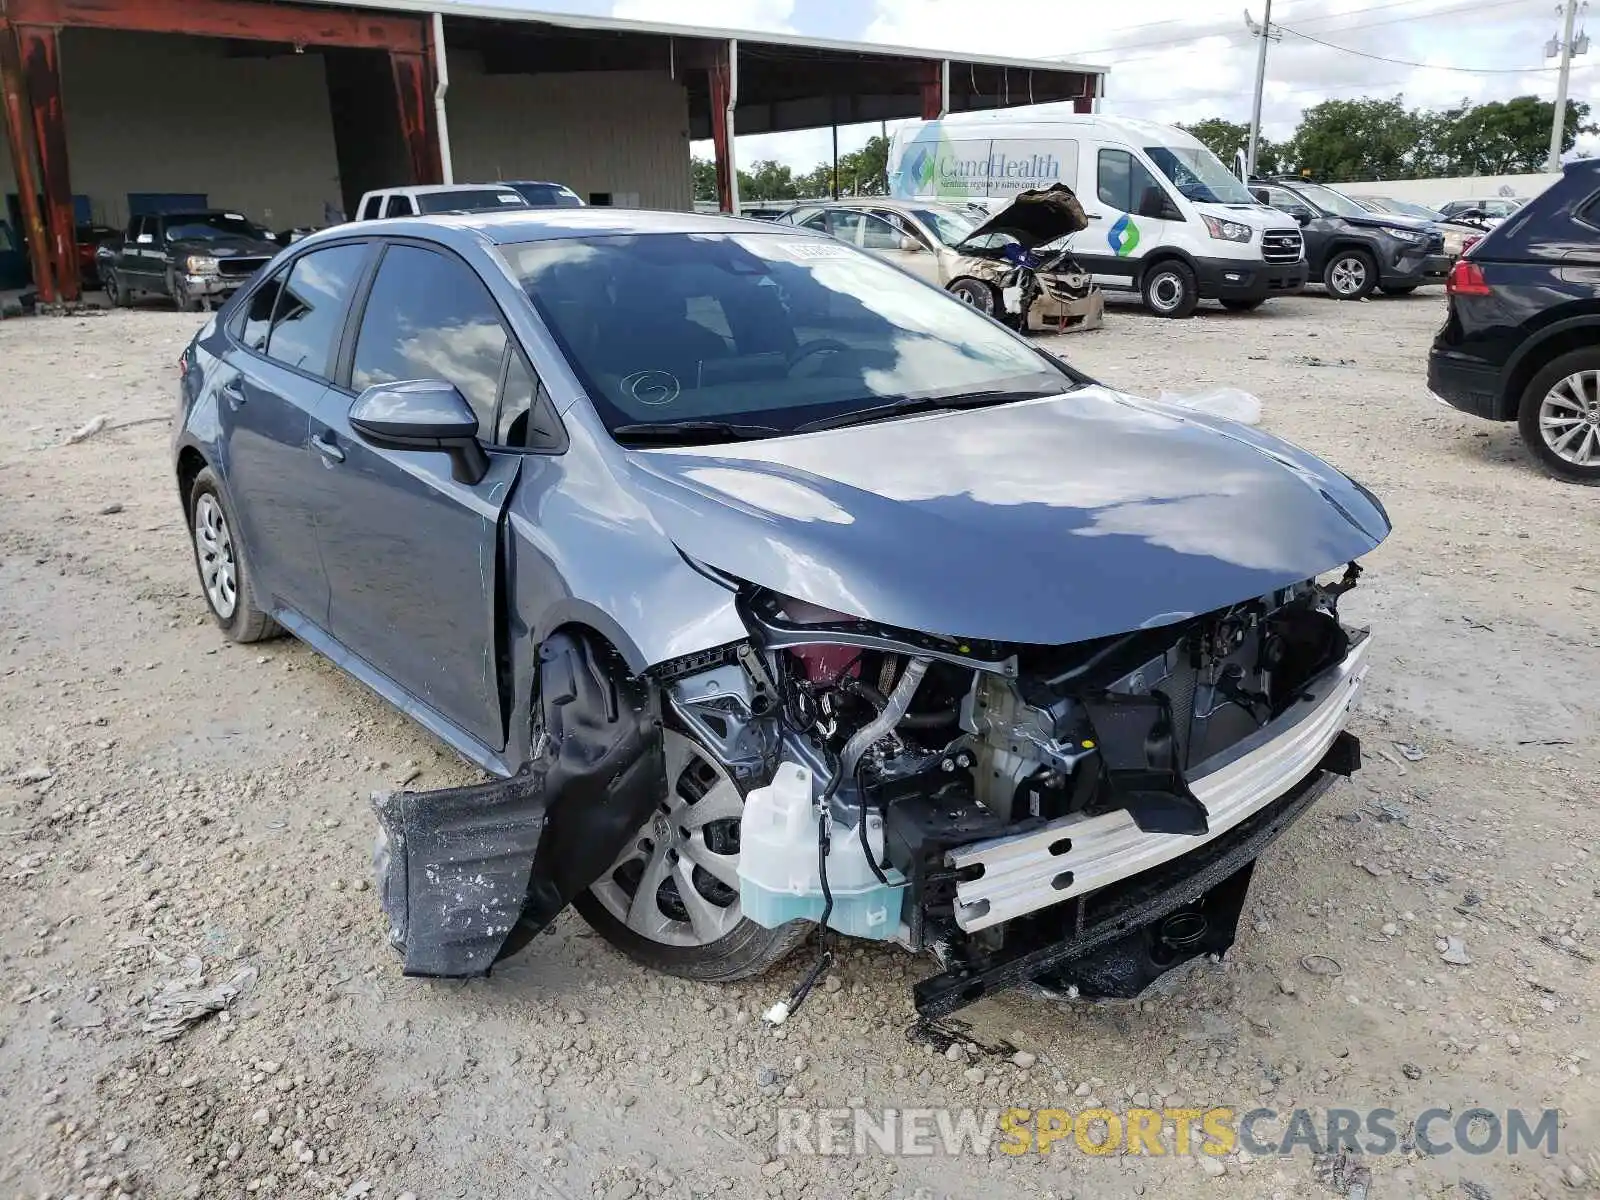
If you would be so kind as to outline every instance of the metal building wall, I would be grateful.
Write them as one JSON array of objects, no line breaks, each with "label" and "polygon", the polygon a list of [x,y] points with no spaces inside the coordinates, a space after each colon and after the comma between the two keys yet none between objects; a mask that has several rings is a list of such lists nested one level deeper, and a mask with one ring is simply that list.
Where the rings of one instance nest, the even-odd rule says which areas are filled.
[{"label": "metal building wall", "polygon": [[[128,192],[205,193],[213,205],[239,211],[274,228],[322,222],[324,201],[340,205],[340,190],[323,62],[317,53],[267,58],[225,56],[220,42],[202,38],[67,28],[62,35],[62,77],[73,193],[89,196],[94,220],[119,227],[126,221]],[[0,138],[0,194],[16,191],[11,166]]]},{"label": "metal building wall", "polygon": [[684,86],[665,72],[585,72],[537,75],[485,74],[475,53],[451,52],[448,105],[455,178],[459,181],[506,179],[548,179],[565,183],[586,199],[595,192],[611,193],[619,204],[636,195],[639,207],[688,210],[692,201],[688,137],[688,97]]}]

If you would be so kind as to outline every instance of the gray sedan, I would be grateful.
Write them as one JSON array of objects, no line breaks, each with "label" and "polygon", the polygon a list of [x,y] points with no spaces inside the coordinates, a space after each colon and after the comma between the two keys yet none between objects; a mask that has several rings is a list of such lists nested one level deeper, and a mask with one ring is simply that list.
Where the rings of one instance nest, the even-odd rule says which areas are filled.
[{"label": "gray sedan", "polygon": [[[1113,991],[1229,942],[1255,855],[1358,757],[1343,727],[1365,671],[1366,634],[1340,624],[1336,603],[1390,525],[1373,495],[1319,459],[1256,430],[1113,392],[944,292],[824,235],[721,217],[575,207],[341,226],[289,247],[202,329],[185,353],[172,465],[206,602],[226,637],[249,643],[287,630],[407,713],[488,773],[480,786],[381,799],[380,893],[408,974],[479,975],[572,905],[611,943],[648,966],[707,981],[763,972],[822,926],[945,954],[946,970],[918,987],[918,1006],[939,1013],[1027,977]],[[1106,953],[1138,957],[1140,969],[1106,973]]]}]

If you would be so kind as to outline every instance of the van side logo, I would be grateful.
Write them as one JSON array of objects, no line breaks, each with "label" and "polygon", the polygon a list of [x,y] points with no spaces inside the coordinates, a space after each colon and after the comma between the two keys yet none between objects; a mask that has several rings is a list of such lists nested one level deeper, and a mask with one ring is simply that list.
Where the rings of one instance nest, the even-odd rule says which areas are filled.
[{"label": "van side logo", "polygon": [[1126,213],[1118,219],[1110,228],[1107,235],[1108,244],[1118,257],[1125,257],[1131,254],[1139,244],[1140,236],[1138,227]]}]

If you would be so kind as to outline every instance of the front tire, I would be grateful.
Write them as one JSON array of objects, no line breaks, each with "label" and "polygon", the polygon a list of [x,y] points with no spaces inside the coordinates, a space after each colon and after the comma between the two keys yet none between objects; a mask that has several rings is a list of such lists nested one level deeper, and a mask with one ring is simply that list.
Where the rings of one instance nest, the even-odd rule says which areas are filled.
[{"label": "front tire", "polygon": [[209,467],[200,471],[191,489],[188,506],[192,547],[203,594],[213,617],[230,641],[249,644],[279,635],[281,628],[259,605],[242,547],[237,539],[236,526],[224,500],[214,473]]},{"label": "front tire", "polygon": [[1185,263],[1168,259],[1146,270],[1141,287],[1142,298],[1146,308],[1156,315],[1166,318],[1182,319],[1191,316],[1199,303],[1198,283],[1195,274]]},{"label": "front tire", "polygon": [[102,287],[106,294],[109,306],[113,308],[126,307],[130,302],[130,298],[118,277],[115,270],[108,268],[104,273]]},{"label": "front tire", "polygon": [[769,930],[741,916],[737,874],[739,821],[744,799],[731,777],[697,741],[669,727],[663,731],[666,771],[656,812],[595,884],[573,900],[574,908],[601,937],[632,960],[660,972],[701,982],[731,982],[761,975],[792,952],[814,927],[800,920]]},{"label": "front tire", "polygon": [[983,281],[970,278],[963,278],[953,281],[948,288],[949,292],[958,299],[986,315],[995,316],[1000,307],[999,297],[994,287]]},{"label": "front tire", "polygon": [[1585,348],[1565,354],[1552,361],[1529,382],[1519,405],[1518,425],[1524,440],[1549,474],[1569,482],[1600,486],[1600,348]]},{"label": "front tire", "polygon": [[1335,252],[1324,268],[1323,282],[1330,295],[1341,301],[1358,301],[1367,297],[1378,284],[1378,273],[1375,261],[1367,251],[1355,249],[1344,249]]}]

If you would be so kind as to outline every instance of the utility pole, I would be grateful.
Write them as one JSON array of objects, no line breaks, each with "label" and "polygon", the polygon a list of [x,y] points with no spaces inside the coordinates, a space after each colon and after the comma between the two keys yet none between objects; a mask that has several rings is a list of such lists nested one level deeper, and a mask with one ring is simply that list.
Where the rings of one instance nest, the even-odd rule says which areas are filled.
[{"label": "utility pole", "polygon": [[1560,56],[1557,88],[1549,154],[1546,167],[1552,173],[1561,171],[1561,158],[1571,61],[1572,57],[1587,50],[1587,36],[1575,41],[1574,30],[1580,0],[1564,0],[1564,28],[1560,41],[1546,46],[1546,57]]},{"label": "utility pole", "polygon": [[1253,177],[1256,171],[1268,45],[1268,40],[1282,40],[1282,31],[1273,31],[1271,24],[1271,0],[1264,0],[1264,12],[1262,24],[1258,27],[1246,9],[1245,22],[1252,35],[1260,39],[1247,157],[1247,177]]}]

